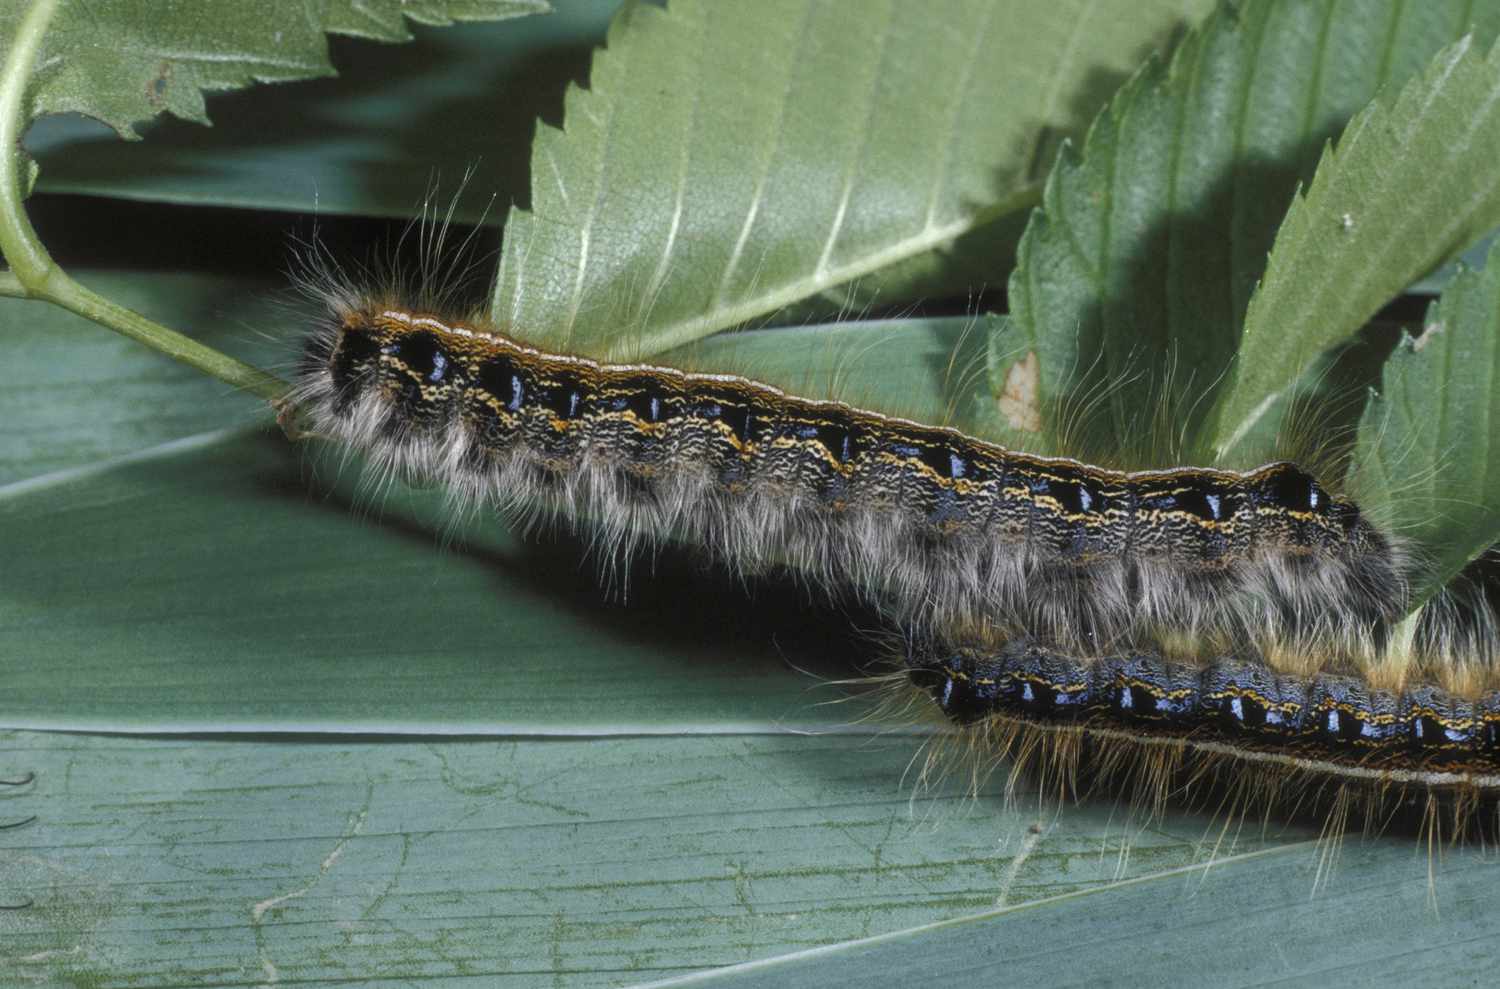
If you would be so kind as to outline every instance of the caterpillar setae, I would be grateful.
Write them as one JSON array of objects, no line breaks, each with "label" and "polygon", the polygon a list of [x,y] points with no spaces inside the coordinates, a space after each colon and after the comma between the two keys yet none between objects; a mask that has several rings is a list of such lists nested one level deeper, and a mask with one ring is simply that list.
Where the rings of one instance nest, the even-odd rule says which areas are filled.
[{"label": "caterpillar setae", "polygon": [[834,593],[851,589],[874,600],[906,631],[894,681],[932,701],[979,749],[1051,772],[1077,790],[1082,776],[1124,768],[1144,780],[1151,800],[1228,762],[1254,782],[1256,769],[1276,769],[1283,778],[1330,783],[1344,804],[1361,801],[1373,812],[1416,791],[1453,802],[1463,816],[1500,785],[1500,700],[1485,668],[1443,681],[1393,629],[1408,608],[1407,562],[1395,541],[1344,498],[1289,461],[1243,471],[1197,468],[1129,472],[1021,453],[960,433],[830,401],[801,398],[743,377],[546,352],[478,318],[459,319],[348,283],[327,271],[314,289],[326,306],[305,343],[292,398],[311,430],[361,450],[379,472],[442,483],[460,504],[590,524],[606,548],[674,537],[697,543],[742,572],[784,565]]},{"label": "caterpillar setae", "polygon": [[674,535],[706,546],[743,571],[783,562],[823,586],[868,588],[904,622],[940,627],[962,622],[1017,620],[1052,641],[1082,649],[1133,638],[1163,625],[1281,642],[1323,633],[1330,610],[1372,630],[1400,615],[1406,600],[1393,546],[1347,499],[1331,495],[1300,467],[1283,461],[1246,472],[1203,469],[1127,472],[1017,453],[960,432],[799,396],[741,377],[638,364],[613,364],[537,350],[477,321],[457,321],[343,291],[306,348],[296,396],[314,429],[364,449],[381,470],[442,481],[464,502],[528,509],[538,505],[598,522],[607,544]]},{"label": "caterpillar setae", "polygon": [[1372,825],[1406,809],[1416,809],[1424,826],[1457,835],[1495,825],[1474,815],[1500,789],[1500,690],[1489,678],[1459,677],[1444,686],[1434,670],[1396,686],[1381,686],[1368,668],[1290,672],[1256,658],[1222,655],[1186,663],[1146,649],[1085,658],[1049,647],[1026,635],[954,643],[908,641],[905,673],[989,758],[1010,757],[1018,770],[1028,770],[1075,794],[1114,772],[1145,781],[1135,798],[1153,801],[1182,784],[1211,783],[1240,810],[1273,803],[1286,792],[1305,804],[1337,815],[1332,831],[1342,830],[1342,816],[1358,809]]}]

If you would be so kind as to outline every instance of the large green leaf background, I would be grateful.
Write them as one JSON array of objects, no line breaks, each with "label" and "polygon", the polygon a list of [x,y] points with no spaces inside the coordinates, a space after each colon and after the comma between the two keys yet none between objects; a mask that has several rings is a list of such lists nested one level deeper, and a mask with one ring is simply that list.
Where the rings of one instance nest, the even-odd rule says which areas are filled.
[{"label": "large green leaf background", "polygon": [[[57,309],[4,299],[0,509],[4,759],[0,811],[24,825],[0,832],[0,902],[30,907],[0,913],[0,975],[14,984],[131,985],[625,985],[661,979],[806,985],[971,981],[1244,984],[1295,978],[1352,984],[1396,976],[1470,982],[1489,969],[1494,862],[1466,850],[1430,862],[1403,837],[1347,845],[1329,873],[1312,831],[1215,828],[1211,817],[1178,811],[1143,828],[1105,801],[1058,807],[989,784],[972,800],[960,778],[917,790],[910,762],[924,731],[858,723],[868,708],[836,684],[870,660],[873,617],[767,578],[742,584],[670,549],[603,583],[584,541],[566,532],[517,534],[492,519],[452,527],[439,492],[370,490],[336,452],[289,447],[257,404]],[[911,36],[893,4],[822,23],[831,8],[787,1],[737,24],[739,4],[639,8],[614,23],[607,52],[587,68],[614,4],[561,4],[557,15],[422,35],[413,49],[338,46],[341,79],[211,100],[212,131],[164,122],[128,147],[72,124],[31,136],[42,170],[35,218],[63,263],[94,289],[265,367],[286,363],[298,325],[278,296],[283,243],[257,215],[168,205],[217,203],[383,216],[408,214],[436,170],[454,177],[482,155],[477,183],[514,200],[495,308],[528,324],[573,312],[566,339],[624,352],[690,343],[681,358],[877,402],[928,419],[973,416],[988,400],[977,372],[994,320],[911,319],[698,338],[859,274],[864,297],[894,298],[1001,283],[1009,263],[984,264],[1014,228],[996,222],[1032,196],[1059,133],[1078,134],[1143,54],[1208,5],[1013,4],[954,1]],[[1435,29],[1411,73],[1452,37]]]}]

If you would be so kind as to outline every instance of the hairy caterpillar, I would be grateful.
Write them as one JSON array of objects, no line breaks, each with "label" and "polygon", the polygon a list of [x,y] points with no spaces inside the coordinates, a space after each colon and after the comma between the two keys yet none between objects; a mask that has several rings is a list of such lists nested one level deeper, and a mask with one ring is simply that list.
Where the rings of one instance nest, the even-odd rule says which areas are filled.
[{"label": "hairy caterpillar", "polygon": [[1312,805],[1342,814],[1359,807],[1373,823],[1414,803],[1428,826],[1441,824],[1437,815],[1446,805],[1455,835],[1471,828],[1474,811],[1500,788],[1500,688],[1459,675],[1440,685],[1434,671],[1394,687],[1372,685],[1370,676],[1338,671],[1288,672],[1262,660],[1224,655],[1194,663],[1169,659],[1158,652],[1134,651],[1090,658],[1062,653],[1020,634],[982,644],[973,639],[957,645],[915,640],[908,643],[906,676],[991,757],[1006,756],[1073,791],[1092,785],[1095,774],[1122,771],[1151,779],[1150,800],[1182,782],[1213,781],[1233,800],[1267,802],[1285,787]]},{"label": "hairy caterpillar", "polygon": [[1302,468],[1281,462],[1243,473],[1217,470],[1109,471],[1070,460],[1023,455],[960,433],[824,401],[802,399],[745,378],[637,364],[613,365],[537,350],[480,323],[451,321],[388,301],[359,304],[346,292],[307,347],[297,396],[315,429],[366,450],[383,470],[442,480],[462,500],[528,508],[544,502],[556,511],[595,518],[608,544],[673,534],[707,546],[743,570],[784,561],[824,586],[872,588],[899,618],[925,626],[1011,619],[1072,648],[1136,638],[1163,624],[1282,641],[1317,633],[1330,609],[1372,628],[1399,615],[1405,598],[1391,545],[1347,499],[1330,495]]},{"label": "hairy caterpillar", "polygon": [[[852,587],[876,599],[909,633],[897,680],[931,699],[972,741],[1073,778],[1101,765],[1147,775],[1157,800],[1184,768],[1201,774],[1221,762],[1274,768],[1288,778],[1333,783],[1339,794],[1376,807],[1412,789],[1459,798],[1463,813],[1500,786],[1500,694],[1477,694],[1482,677],[1440,684],[1426,668],[1393,664],[1392,627],[1407,608],[1406,563],[1396,544],[1344,497],[1331,494],[1301,467],[1283,461],[1245,472],[1196,468],[1127,472],[1017,453],[955,431],[786,393],[736,375],[695,373],[647,364],[609,364],[531,346],[478,319],[455,319],[332,279],[317,287],[327,309],[304,346],[294,398],[312,430],[363,450],[379,471],[444,483],[460,503],[589,520],[605,547],[673,536],[697,542],[742,571],[787,564],[835,592]],[[1111,744],[1104,764],[1083,759],[1085,744]]]}]

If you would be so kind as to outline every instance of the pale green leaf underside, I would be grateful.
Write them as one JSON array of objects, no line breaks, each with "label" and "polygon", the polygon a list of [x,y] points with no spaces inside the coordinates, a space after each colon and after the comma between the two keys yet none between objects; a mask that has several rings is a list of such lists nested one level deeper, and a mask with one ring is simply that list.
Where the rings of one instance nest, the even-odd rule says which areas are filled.
[{"label": "pale green leaf underside", "polygon": [[[1002,393],[1012,364],[1032,352],[1038,356],[1042,412],[1093,405],[1091,439],[1105,450],[1143,460],[1205,455],[1206,442],[1196,429],[1166,434],[1162,422],[1200,424],[1240,344],[1242,320],[1284,210],[1299,181],[1311,176],[1320,150],[1376,92],[1414,77],[1440,48],[1473,30],[1480,46],[1500,31],[1500,8],[1494,5],[1314,3],[1268,0],[1219,11],[1179,47],[1168,66],[1153,65],[1127,86],[1094,124],[1081,153],[1063,156],[1049,181],[1044,201],[1023,240],[1010,294],[1015,332],[996,339],[994,390]],[[1323,259],[1304,258],[1294,277],[1320,277]],[[1291,381],[1283,367],[1277,388]]]},{"label": "pale green leaf underside", "polygon": [[497,319],[538,342],[619,358],[653,353],[765,315],[815,293],[936,249],[1025,201],[1047,127],[1071,128],[1082,113],[1071,101],[1098,86],[1097,72],[1117,72],[1186,13],[1203,8],[1192,0],[1163,0],[1128,10],[1085,0],[1045,4],[960,0],[924,5],[921,17],[897,0],[875,0],[852,7],[798,0],[723,5],[681,0],[664,10],[644,5],[625,9],[594,62],[589,88],[569,91],[563,132],[541,127],[532,152],[532,211],[512,211],[491,311]]},{"label": "pale green leaf underside", "polygon": [[[87,472],[8,490],[1,499],[5,711],[43,711],[57,723],[107,714],[119,730],[151,724],[308,727],[526,725],[582,735],[655,721],[668,737],[390,741],[171,740],[18,733],[3,739],[4,769],[39,774],[29,789],[0,792],[0,808],[37,821],[0,834],[0,896],[35,899],[33,910],[0,914],[7,936],[0,981],[24,984],[220,984],[623,985],[897,931],[897,937],[712,978],[810,986],[910,984],[913,978],[1091,982],[1115,972],[1160,985],[1281,977],[1333,986],[1391,977],[1459,984],[1484,979],[1497,929],[1488,898],[1494,864],[1461,852],[1440,862],[1431,909],[1423,856],[1402,838],[1345,848],[1333,887],[1311,897],[1318,858],[1306,845],[1261,848],[1256,828],[1208,874],[1173,872],[1206,853],[1204,819],[1178,814],[1134,837],[1134,852],[1120,858],[1121,818],[1101,804],[1043,814],[1005,811],[993,789],[966,818],[950,796],[910,808],[899,782],[915,740],[718,734],[841,720],[786,662],[812,667],[833,650],[792,636],[799,626],[849,622],[803,609],[799,594],[727,586],[683,635],[682,600],[701,601],[702,573],[669,559],[662,574],[641,571],[627,601],[606,602],[575,545],[512,541],[492,527],[444,553],[436,496],[393,499],[379,519],[351,518],[346,494],[269,431],[114,465],[103,457],[249,417],[251,408],[122,352],[110,337],[31,318],[38,307],[5,300],[0,311],[22,396],[7,389],[3,459],[14,481],[74,465]],[[735,361],[795,385],[845,374],[898,408],[939,405],[953,326],[894,328],[862,350],[858,326],[833,334],[853,346],[828,348],[821,336],[773,337],[761,356],[731,338]],[[163,319],[230,337],[266,326],[236,291],[177,283],[159,298]],[[1013,911],[931,930],[901,931],[990,909],[1002,894]]]},{"label": "pale green leaf underside", "polygon": [[[8,366],[26,369],[0,391],[0,420],[7,424],[0,438],[0,488],[48,474],[80,468],[210,430],[249,426],[267,415],[264,404],[116,334],[109,333],[71,312],[42,303],[0,298],[0,351],[9,356]],[[189,328],[196,339],[268,368],[284,367],[294,352],[289,340],[275,335],[288,316],[275,302],[280,285],[190,273],[84,270],[77,274],[88,287],[154,319]]]},{"label": "pale green leaf underside", "polygon": [[1420,603],[1452,580],[1471,561],[1500,542],[1500,255],[1492,251],[1483,271],[1461,271],[1430,310],[1420,338],[1406,341],[1389,360],[1380,393],[1372,398],[1361,424],[1352,471],[1356,489],[1373,495],[1367,507],[1424,551],[1423,581],[1413,590]]},{"label": "pale green leaf underside", "polygon": [[33,899],[31,909],[5,913],[0,979],[12,985],[342,985],[460,987],[624,986],[697,973],[702,986],[1129,985],[1470,985],[1487,981],[1500,922],[1491,908],[1497,864],[1480,851],[1445,851],[1430,878],[1424,852],[1402,838],[1347,843],[1315,895],[1320,856],[1304,832],[1265,836],[1252,824],[1224,845],[1203,817],[1181,816],[1145,830],[1129,830],[1108,806],[1006,809],[995,785],[970,806],[949,786],[911,802],[900,782],[911,740],[805,736],[396,742],[142,739],[17,732],[0,736],[6,772],[35,772],[35,783],[0,795],[0,822],[37,815],[28,826],[0,832],[0,904]]},{"label": "pale green leaf underside", "polygon": [[[1281,227],[1262,282],[1250,304],[1232,385],[1223,395],[1215,447],[1223,451],[1256,425],[1262,409],[1322,350],[1347,338],[1406,286],[1500,222],[1500,48],[1491,49],[1489,36],[1462,40],[1436,56],[1421,77],[1360,113],[1320,164],[1308,191],[1297,198]],[[1481,496],[1485,489],[1453,491],[1458,498]]]},{"label": "pale green leaf underside", "polygon": [[[91,116],[112,126],[122,137],[135,137],[134,124],[164,112],[207,124],[202,93],[264,82],[280,82],[333,74],[327,53],[326,31],[385,41],[408,40],[407,19],[428,24],[447,24],[456,20],[499,19],[547,11],[546,0],[275,0],[250,4],[233,0],[195,0],[191,3],[164,4],[156,0],[63,0],[42,44],[35,81],[30,93],[32,115],[72,111]],[[0,0],[0,53],[6,50],[30,0]]]}]

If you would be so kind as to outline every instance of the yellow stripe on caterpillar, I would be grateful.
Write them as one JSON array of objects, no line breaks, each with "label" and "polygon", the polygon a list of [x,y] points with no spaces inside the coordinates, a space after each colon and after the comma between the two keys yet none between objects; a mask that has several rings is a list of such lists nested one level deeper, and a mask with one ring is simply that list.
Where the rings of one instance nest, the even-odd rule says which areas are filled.
[{"label": "yellow stripe on caterpillar", "polygon": [[1189,632],[1293,644],[1324,635],[1329,614],[1358,630],[1338,641],[1376,641],[1407,606],[1398,551],[1349,500],[1331,494],[1303,469],[1282,461],[1244,472],[1197,467],[1128,472],[1017,452],[958,432],[823,400],[801,398],[737,375],[694,373],[652,364],[612,364],[535,349],[478,320],[455,320],[340,289],[326,293],[331,308],[306,345],[295,398],[315,430],[364,450],[378,468],[445,484],[459,500],[593,520],[608,546],[672,536],[699,543],[744,571],[784,563],[829,589],[858,588],[902,620],[936,628],[995,622],[1023,626],[1050,642],[1094,650],[1164,624]]},{"label": "yellow stripe on caterpillar", "polygon": [[[1494,834],[1500,805],[1500,687],[1467,696],[1417,678],[1399,690],[1374,687],[1356,671],[1301,674],[1278,671],[1259,657],[1223,656],[1197,664],[1170,660],[1148,648],[1081,658],[1024,635],[994,636],[974,632],[950,642],[920,635],[907,639],[901,663],[903,675],[945,714],[971,750],[983,750],[987,759],[1013,758],[1013,771],[1068,781],[1074,795],[1099,780],[1112,788],[1150,782],[1146,792],[1132,793],[1135,803],[1157,809],[1168,799],[1235,792],[1236,812],[1258,814],[1282,805],[1361,810],[1370,823],[1414,806],[1421,810],[1423,827],[1439,824],[1449,835]],[[1329,834],[1342,830],[1343,821],[1334,821]]]}]

